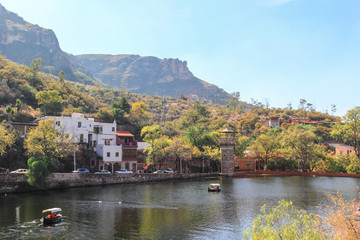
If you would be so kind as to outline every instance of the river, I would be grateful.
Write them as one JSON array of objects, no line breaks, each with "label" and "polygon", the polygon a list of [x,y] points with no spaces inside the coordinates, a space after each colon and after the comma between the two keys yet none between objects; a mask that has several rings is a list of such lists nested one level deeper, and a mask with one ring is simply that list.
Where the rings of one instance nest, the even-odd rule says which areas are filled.
[{"label": "river", "polygon": [[[0,195],[0,239],[132,239],[241,239],[244,230],[250,226],[252,221],[260,211],[260,207],[265,204],[273,205],[282,199],[291,200],[298,208],[317,213],[321,211],[316,207],[329,203],[326,193],[335,194],[338,190],[347,199],[354,199],[358,197],[358,186],[360,186],[360,179],[352,178],[328,177],[314,177],[295,176],[289,177],[232,178],[206,179],[199,181],[182,181],[111,185],[98,187],[77,188],[59,191],[53,191],[23,194]],[[51,227],[43,227],[40,221],[41,211],[53,207],[61,207],[66,218],[63,223]],[[207,188],[209,183],[221,183],[222,191],[218,193],[208,193]]]}]

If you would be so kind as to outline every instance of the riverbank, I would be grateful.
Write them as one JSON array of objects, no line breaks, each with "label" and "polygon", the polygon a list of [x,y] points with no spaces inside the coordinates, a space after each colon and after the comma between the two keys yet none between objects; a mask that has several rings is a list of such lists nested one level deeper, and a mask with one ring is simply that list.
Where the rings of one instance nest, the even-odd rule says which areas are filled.
[{"label": "riverbank", "polygon": [[[97,186],[114,184],[135,183],[149,182],[166,181],[190,179],[198,179],[214,177],[218,177],[218,173],[198,173],[176,174],[178,173],[170,174],[89,174],[59,173],[53,173],[49,178],[46,190],[57,189],[91,186]],[[38,189],[32,188],[27,182],[27,176],[24,174],[0,174],[0,194],[19,193],[38,191]]]},{"label": "riverbank", "polygon": [[250,171],[236,172],[234,173],[234,177],[253,177],[274,176],[310,176],[314,177],[318,176],[331,177],[343,177],[360,178],[360,174],[339,173],[329,173],[309,172],[296,172],[276,171],[271,171],[258,170],[254,171]]}]

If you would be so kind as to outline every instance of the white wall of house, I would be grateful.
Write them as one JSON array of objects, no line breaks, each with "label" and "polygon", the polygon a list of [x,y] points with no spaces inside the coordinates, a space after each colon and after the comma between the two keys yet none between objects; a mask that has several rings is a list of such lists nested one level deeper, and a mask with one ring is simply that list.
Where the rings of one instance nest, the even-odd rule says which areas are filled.
[{"label": "white wall of house", "polygon": [[[73,113],[71,117],[67,117],[47,116],[41,119],[53,119],[57,127],[61,129],[66,134],[71,135],[74,143],[89,143],[94,147],[94,151],[96,151],[97,155],[103,158],[103,161],[108,161],[115,162],[122,161],[122,145],[118,146],[116,144],[116,122],[110,123],[103,123],[97,122],[92,118],[85,118],[83,114]],[[91,142],[89,142],[89,138],[91,135]]]}]

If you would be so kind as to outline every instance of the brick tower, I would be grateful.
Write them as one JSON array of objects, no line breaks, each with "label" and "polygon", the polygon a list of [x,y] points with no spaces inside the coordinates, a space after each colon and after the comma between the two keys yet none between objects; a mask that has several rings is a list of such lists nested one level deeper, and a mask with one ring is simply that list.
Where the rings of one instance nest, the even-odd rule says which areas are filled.
[{"label": "brick tower", "polygon": [[230,130],[226,128],[225,130],[218,132],[220,133],[220,137],[219,141],[221,150],[221,174],[224,175],[233,176],[234,174],[234,157],[235,137],[235,132]]}]

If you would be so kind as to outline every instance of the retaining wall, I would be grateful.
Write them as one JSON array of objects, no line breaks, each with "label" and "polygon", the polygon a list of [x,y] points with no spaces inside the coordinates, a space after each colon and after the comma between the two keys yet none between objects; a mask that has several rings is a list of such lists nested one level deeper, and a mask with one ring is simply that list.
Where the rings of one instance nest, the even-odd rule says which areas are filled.
[{"label": "retaining wall", "polygon": [[[158,181],[166,181],[187,179],[191,179],[213,177],[218,177],[218,173],[209,174],[205,173],[171,174],[100,174],[84,173],[80,174],[68,173],[53,173],[48,180],[48,185],[47,189],[54,189],[74,187],[95,186],[114,184],[131,183],[151,182]],[[35,191],[37,190],[27,184],[27,176],[24,174],[0,174],[0,193],[15,193]]]}]

